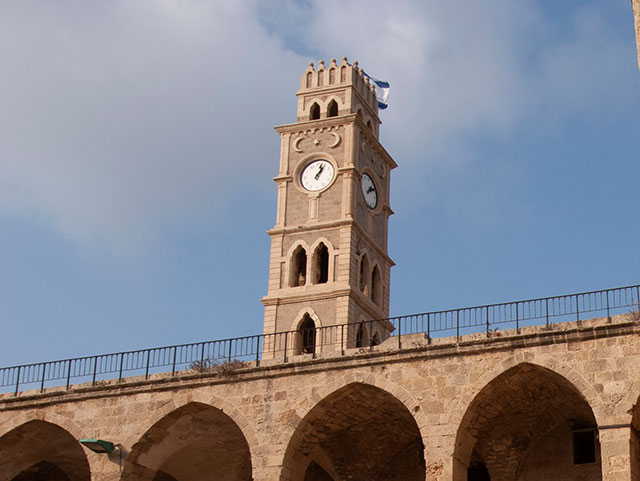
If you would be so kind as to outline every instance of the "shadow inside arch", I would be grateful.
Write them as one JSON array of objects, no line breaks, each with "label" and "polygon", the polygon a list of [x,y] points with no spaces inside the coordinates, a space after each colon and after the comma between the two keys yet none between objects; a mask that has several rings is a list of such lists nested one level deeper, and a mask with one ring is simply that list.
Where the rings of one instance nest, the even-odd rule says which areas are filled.
[{"label": "shadow inside arch", "polygon": [[18,426],[0,438],[0,480],[17,481],[89,481],[91,477],[89,464],[83,448],[73,435],[58,425],[40,420],[34,420]]},{"label": "shadow inside arch", "polygon": [[171,412],[151,426],[132,448],[128,456],[122,475],[123,480],[169,481],[191,479],[214,479],[222,481],[250,481],[252,477],[252,468],[251,457],[248,443],[240,428],[229,416],[213,406],[195,402],[191,402]]},{"label": "shadow inside arch", "polygon": [[282,481],[339,481],[348,479],[354,481],[423,481],[425,477],[424,449],[420,431],[414,418],[404,404],[387,391],[364,383],[352,383],[332,393],[312,408],[299,424],[289,443],[284,457]]},{"label": "shadow inside arch", "polygon": [[601,460],[594,413],[585,398],[572,383],[562,376],[546,368],[528,363],[521,363],[507,370],[492,380],[478,393],[465,412],[457,432],[454,455],[453,476],[454,481],[523,480],[543,479],[547,481],[581,479],[598,481],[602,480]]}]

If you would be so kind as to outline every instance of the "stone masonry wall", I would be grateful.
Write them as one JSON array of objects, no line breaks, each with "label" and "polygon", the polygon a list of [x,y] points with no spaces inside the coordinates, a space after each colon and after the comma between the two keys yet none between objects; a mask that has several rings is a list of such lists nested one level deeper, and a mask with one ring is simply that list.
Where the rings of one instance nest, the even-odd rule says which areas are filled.
[{"label": "stone masonry wall", "polygon": [[[58,389],[0,395],[0,481],[9,481],[39,462],[51,463],[65,471],[70,481],[85,479],[88,465],[92,480],[187,479],[199,470],[213,472],[226,460],[239,468],[222,479],[249,481],[302,481],[312,460],[315,472],[324,472],[336,481],[386,478],[435,481],[466,480],[469,463],[482,459],[493,479],[534,479],[547,462],[548,474],[536,479],[637,480],[637,436],[631,424],[640,392],[640,323],[630,315],[613,318],[528,328],[487,338],[481,334],[448,339],[405,339],[402,351],[378,346],[376,351],[357,350],[318,357],[298,356],[285,363],[275,360],[229,372],[182,372],[175,376],[157,375],[148,380],[133,378],[117,383],[72,386],[70,390]],[[569,465],[561,450],[553,450],[545,457],[545,439],[566,436],[571,422],[594,423],[599,427],[599,463],[586,468]],[[112,455],[94,453],[73,443],[80,438],[101,438],[122,444]],[[489,458],[496,452],[509,452],[509,466]],[[35,441],[43,436],[60,438],[60,443],[38,445]],[[491,419],[505,419],[497,432]],[[544,413],[553,418],[554,426],[544,424]],[[565,471],[551,469],[563,464]],[[531,419],[526,426],[518,419]]]}]

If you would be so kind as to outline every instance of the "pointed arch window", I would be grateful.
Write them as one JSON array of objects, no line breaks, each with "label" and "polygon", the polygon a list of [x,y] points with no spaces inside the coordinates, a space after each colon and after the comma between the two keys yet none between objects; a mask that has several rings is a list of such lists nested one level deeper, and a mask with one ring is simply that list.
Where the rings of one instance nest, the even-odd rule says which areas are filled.
[{"label": "pointed arch window", "polygon": [[306,251],[302,246],[298,246],[294,252],[292,258],[291,263],[292,267],[291,272],[290,286],[293,287],[304,286],[306,283],[307,259],[307,255]]},{"label": "pointed arch window", "polygon": [[338,106],[337,101],[333,100],[329,103],[328,107],[327,116],[330,117],[334,117],[338,116]]},{"label": "pointed arch window", "polygon": [[356,347],[359,348],[364,347],[364,343],[365,333],[364,324],[360,322],[356,335]]},{"label": "pointed arch window", "polygon": [[320,106],[316,103],[314,102],[311,107],[310,110],[310,120],[315,120],[320,119]]},{"label": "pointed arch window", "polygon": [[362,255],[360,263],[360,271],[359,288],[365,295],[369,295],[369,284],[368,280],[369,274],[369,262],[366,253]]},{"label": "pointed arch window", "polygon": [[329,252],[327,247],[324,243],[320,243],[316,249],[314,253],[314,262],[315,260],[314,271],[315,283],[319,284],[328,283],[329,265]]},{"label": "pointed arch window", "polygon": [[316,327],[314,322],[309,315],[310,314],[305,314],[298,330],[300,335],[301,341],[301,353],[306,354],[315,354],[316,338]]},{"label": "pointed arch window", "polygon": [[312,86],[312,79],[313,77],[312,72],[308,72],[307,74],[306,81],[306,86],[307,88],[311,88]]},{"label": "pointed arch window", "polygon": [[377,265],[375,265],[372,270],[371,279],[371,299],[374,303],[379,304],[381,299],[381,278],[380,271]]}]

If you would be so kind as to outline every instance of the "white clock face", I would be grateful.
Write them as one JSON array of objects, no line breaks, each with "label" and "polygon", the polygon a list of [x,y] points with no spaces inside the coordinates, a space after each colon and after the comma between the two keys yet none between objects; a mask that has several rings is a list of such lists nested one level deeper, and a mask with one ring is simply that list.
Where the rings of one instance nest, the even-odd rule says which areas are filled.
[{"label": "white clock face", "polygon": [[332,164],[326,160],[320,159],[312,162],[306,166],[302,172],[300,180],[302,186],[309,191],[318,191],[323,189],[329,185],[334,178],[335,170]]},{"label": "white clock face", "polygon": [[366,173],[362,174],[361,182],[362,190],[367,206],[372,209],[375,209],[378,203],[378,196],[376,187],[371,177]]}]

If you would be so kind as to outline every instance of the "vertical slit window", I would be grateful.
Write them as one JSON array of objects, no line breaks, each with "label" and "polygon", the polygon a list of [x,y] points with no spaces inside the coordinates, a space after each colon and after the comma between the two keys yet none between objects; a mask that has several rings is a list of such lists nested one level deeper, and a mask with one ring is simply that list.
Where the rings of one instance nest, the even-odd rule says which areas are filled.
[{"label": "vertical slit window", "polygon": [[318,104],[314,102],[310,109],[310,120],[315,120],[320,119],[320,108]]},{"label": "vertical slit window", "polygon": [[336,101],[332,100],[329,104],[328,107],[327,116],[329,117],[333,117],[338,116],[338,106]]},{"label": "vertical slit window", "polygon": [[360,271],[359,288],[365,295],[369,295],[368,275],[369,271],[369,266],[368,259],[366,254],[364,254],[361,259],[360,264]]},{"label": "vertical slit window", "polygon": [[316,330],[315,323],[307,313],[306,313],[300,326],[299,331],[301,338],[302,343],[301,348],[302,353],[307,354],[311,354],[315,353],[316,335]]},{"label": "vertical slit window", "polygon": [[377,304],[380,303],[380,299],[381,297],[380,293],[381,287],[381,279],[380,272],[377,265],[372,269],[371,284],[371,298],[373,302]]},{"label": "vertical slit window", "polygon": [[317,284],[328,283],[329,259],[329,254],[328,249],[322,242],[317,248],[314,254],[315,260],[315,283]]},{"label": "vertical slit window", "polygon": [[306,283],[307,257],[305,249],[300,245],[294,252],[292,260],[291,287],[304,286]]},{"label": "vertical slit window", "polygon": [[356,348],[360,348],[364,346],[364,327],[363,323],[360,323],[356,335]]}]

